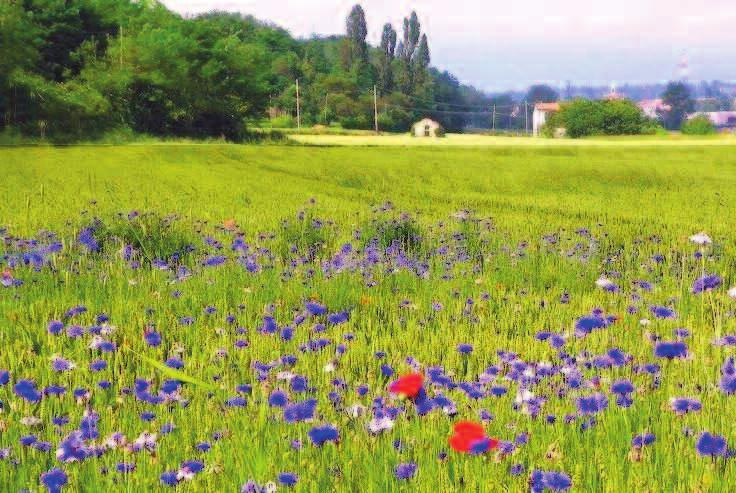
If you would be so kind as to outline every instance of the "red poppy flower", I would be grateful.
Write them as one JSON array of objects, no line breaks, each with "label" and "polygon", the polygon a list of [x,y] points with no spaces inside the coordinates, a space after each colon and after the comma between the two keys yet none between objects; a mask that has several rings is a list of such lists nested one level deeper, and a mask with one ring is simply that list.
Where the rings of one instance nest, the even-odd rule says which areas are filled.
[{"label": "red poppy flower", "polygon": [[422,374],[415,373],[402,376],[397,380],[391,383],[389,387],[390,392],[404,396],[411,399],[415,398],[419,394],[423,387],[424,378]]},{"label": "red poppy flower", "polygon": [[449,444],[452,449],[458,452],[469,453],[479,453],[498,448],[499,442],[495,439],[487,437],[484,429],[481,424],[466,421],[462,421],[455,424],[453,431],[453,435],[449,438]]}]

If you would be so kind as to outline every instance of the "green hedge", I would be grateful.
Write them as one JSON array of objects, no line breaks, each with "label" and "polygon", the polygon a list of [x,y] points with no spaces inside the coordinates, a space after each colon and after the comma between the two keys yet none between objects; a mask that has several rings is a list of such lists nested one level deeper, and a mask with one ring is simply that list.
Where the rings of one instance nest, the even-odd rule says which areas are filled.
[{"label": "green hedge", "polygon": [[652,133],[652,121],[646,118],[636,104],[629,100],[599,100],[577,99],[570,102],[563,103],[559,112],[552,115],[545,126],[544,135],[552,136],[556,128],[565,128],[568,136],[574,138],[596,135],[637,135],[647,133]]},{"label": "green hedge", "polygon": [[716,133],[716,128],[707,116],[703,115],[699,115],[685,122],[684,122],[681,128],[682,133],[688,135],[711,135]]}]

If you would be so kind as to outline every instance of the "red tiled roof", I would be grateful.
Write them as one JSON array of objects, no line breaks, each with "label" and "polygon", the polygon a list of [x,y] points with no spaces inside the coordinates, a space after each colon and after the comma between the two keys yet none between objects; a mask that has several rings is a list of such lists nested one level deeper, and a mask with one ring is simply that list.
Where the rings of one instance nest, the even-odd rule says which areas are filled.
[{"label": "red tiled roof", "polygon": [[536,110],[549,112],[558,111],[560,110],[560,104],[555,102],[556,103],[536,103],[534,107],[535,109]]}]

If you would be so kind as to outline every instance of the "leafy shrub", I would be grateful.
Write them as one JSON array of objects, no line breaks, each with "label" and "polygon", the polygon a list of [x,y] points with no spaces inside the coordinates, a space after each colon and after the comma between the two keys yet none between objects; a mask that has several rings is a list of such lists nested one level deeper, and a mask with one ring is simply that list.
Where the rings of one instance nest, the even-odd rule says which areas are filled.
[{"label": "leafy shrub", "polygon": [[113,254],[123,251],[128,247],[132,247],[131,255],[135,255],[150,262],[157,260],[183,262],[195,249],[196,238],[191,229],[182,224],[178,216],[173,215],[163,216],[153,213],[140,214],[134,211],[128,214],[119,214],[114,218],[105,222],[99,219],[83,231],[98,243],[100,253]]},{"label": "leafy shrub", "polygon": [[291,116],[287,115],[278,116],[273,118],[270,123],[272,128],[292,128],[296,127],[296,120]]},{"label": "leafy shrub", "polygon": [[288,259],[298,255],[305,258],[310,262],[320,258],[322,252],[328,251],[334,242],[335,234],[333,224],[316,217],[311,209],[299,212],[294,220],[283,220],[281,239],[279,250],[282,259]]},{"label": "leafy shrub", "polygon": [[711,135],[716,133],[716,128],[707,116],[703,115],[699,115],[686,121],[681,128],[681,132],[686,135]]},{"label": "leafy shrub", "polygon": [[343,118],[339,121],[342,127],[346,129],[366,129],[371,128],[371,124],[367,117],[363,115],[359,115],[357,116],[347,116]]},{"label": "leafy shrub", "polygon": [[642,135],[667,135],[667,131],[658,119],[647,118],[642,127]]},{"label": "leafy shrub", "polygon": [[397,247],[407,253],[414,254],[422,251],[423,245],[423,235],[420,227],[415,220],[411,218],[408,214],[403,213],[396,217],[376,217],[362,230],[361,234],[363,241],[365,247],[369,245],[374,245],[384,252],[390,247]]},{"label": "leafy shrub", "polygon": [[560,111],[552,116],[545,126],[544,134],[548,135],[557,128],[564,127],[568,136],[575,138],[596,135],[637,135],[642,134],[649,124],[641,111],[631,100],[599,100],[577,99],[571,102],[563,104]]},{"label": "leafy shrub", "polygon": [[400,108],[390,108],[383,113],[379,114],[379,127],[382,131],[397,132],[404,132],[411,127],[412,119],[412,115],[408,112]]}]

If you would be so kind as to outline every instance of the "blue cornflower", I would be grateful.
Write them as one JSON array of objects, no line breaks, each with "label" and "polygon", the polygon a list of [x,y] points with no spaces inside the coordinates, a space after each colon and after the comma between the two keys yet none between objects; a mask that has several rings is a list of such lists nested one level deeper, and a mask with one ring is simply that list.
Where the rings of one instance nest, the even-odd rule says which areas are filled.
[{"label": "blue cornflower", "polygon": [[349,312],[339,312],[337,313],[332,313],[327,316],[327,321],[332,324],[335,325],[343,324],[349,320]]},{"label": "blue cornflower", "polygon": [[633,384],[628,380],[618,380],[611,385],[611,393],[619,395],[625,395],[634,392],[635,388]]},{"label": "blue cornflower", "polygon": [[693,398],[673,398],[670,402],[671,407],[674,412],[679,415],[683,415],[692,412],[696,412],[701,410],[702,406],[701,402],[697,399]]},{"label": "blue cornflower", "polygon": [[211,256],[207,257],[203,260],[202,265],[206,267],[213,267],[218,266],[224,264],[227,259],[225,256]]},{"label": "blue cornflower", "polygon": [[315,446],[321,446],[325,443],[330,441],[335,442],[339,441],[340,436],[338,430],[334,426],[326,425],[322,426],[313,427],[308,433],[309,438]]},{"label": "blue cornflower", "polygon": [[683,341],[672,341],[670,342],[662,341],[656,343],[654,351],[654,355],[657,357],[670,359],[687,357],[688,353],[688,347]]},{"label": "blue cornflower", "polygon": [[642,448],[646,446],[650,445],[655,442],[656,438],[654,434],[650,433],[644,433],[634,437],[632,440],[632,447],[637,448]]},{"label": "blue cornflower", "polygon": [[270,395],[268,400],[269,406],[274,407],[284,407],[288,402],[288,396],[284,391],[280,390],[274,390]]},{"label": "blue cornflower", "polygon": [[13,389],[15,394],[22,398],[31,403],[36,403],[41,400],[42,396],[38,391],[34,382],[26,379],[18,380]]},{"label": "blue cornflower", "polygon": [[327,312],[327,308],[323,305],[316,302],[311,301],[307,301],[305,304],[305,308],[310,315],[315,316],[319,316],[323,315]]},{"label": "blue cornflower", "polygon": [[720,456],[725,456],[727,452],[727,443],[724,437],[713,435],[708,432],[703,432],[700,436],[696,444],[697,453],[702,456],[709,456],[713,457]]},{"label": "blue cornflower", "polygon": [[170,422],[162,425],[160,429],[160,433],[163,435],[169,434],[173,432],[176,428],[175,424]]},{"label": "blue cornflower", "polygon": [[56,459],[62,462],[70,462],[81,461],[87,458],[91,453],[87,446],[85,445],[80,431],[75,431],[60,442],[56,452]]},{"label": "blue cornflower", "polygon": [[203,461],[197,460],[187,460],[187,461],[182,462],[181,470],[182,469],[192,474],[197,474],[204,470],[205,465]]},{"label": "blue cornflower", "polygon": [[95,439],[99,437],[99,432],[97,428],[97,424],[99,421],[99,414],[93,411],[87,411],[80,421],[80,425],[79,430],[81,432],[81,436],[83,440],[91,440]]},{"label": "blue cornflower", "polygon": [[546,490],[550,490],[556,492],[566,491],[571,488],[572,482],[569,476],[562,472],[553,471],[549,472],[537,470],[534,470],[531,475],[530,480],[531,493],[542,493]]},{"label": "blue cornflower", "polygon": [[583,337],[588,334],[590,334],[593,330],[602,329],[608,327],[609,323],[607,319],[600,316],[592,315],[582,317],[576,320],[575,325],[575,335],[578,337]]},{"label": "blue cornflower", "polygon": [[605,394],[598,393],[578,398],[576,402],[579,412],[584,415],[592,415],[605,410],[608,406],[608,399]]},{"label": "blue cornflower", "polygon": [[[72,325],[67,328],[66,333],[67,337],[72,338],[72,339],[82,337],[85,333],[85,328],[79,325]],[[95,332],[99,333],[101,330],[99,326],[95,326],[90,328],[90,332],[95,333]],[[100,330],[95,330],[99,328]]]},{"label": "blue cornflower", "polygon": [[60,357],[54,357],[52,360],[52,370],[59,373],[64,372],[70,371],[75,368],[75,364],[70,361]]},{"label": "blue cornflower", "polygon": [[133,463],[127,463],[121,462],[116,465],[116,468],[117,472],[124,474],[130,473],[135,471],[136,467],[137,466]]},{"label": "blue cornflower", "polygon": [[161,334],[153,330],[146,330],[144,334],[144,340],[148,346],[153,347],[157,347],[161,344],[162,340]]},{"label": "blue cornflower", "polygon": [[403,463],[398,465],[397,465],[394,472],[397,479],[404,480],[410,479],[416,474],[418,467],[416,463]]},{"label": "blue cornflower", "polygon": [[10,380],[10,372],[7,370],[0,370],[0,386],[4,386],[8,384]]},{"label": "blue cornflower", "polygon": [[225,401],[225,405],[229,407],[245,407],[247,403],[245,398],[244,398],[240,396],[236,396],[230,398]]},{"label": "blue cornflower", "polygon": [[40,481],[47,489],[49,493],[61,493],[62,487],[66,485],[68,481],[68,476],[64,471],[58,468],[55,468],[41,474]]},{"label": "blue cornflower", "polygon": [[170,368],[179,370],[180,369],[184,368],[184,364],[182,360],[178,358],[174,357],[170,358],[169,358],[165,361],[165,365],[169,367]]},{"label": "blue cornflower", "polygon": [[661,319],[673,319],[677,318],[676,312],[672,309],[668,307],[662,306],[655,306],[650,306],[650,310],[654,317]]},{"label": "blue cornflower", "polygon": [[470,344],[464,343],[458,344],[457,351],[461,354],[465,355],[469,354],[473,352],[473,346]]},{"label": "blue cornflower", "polygon": [[517,476],[522,475],[525,469],[524,465],[520,464],[516,464],[511,466],[510,470],[510,474],[513,476]]},{"label": "blue cornflower", "polygon": [[279,483],[285,486],[289,487],[293,487],[298,481],[298,475],[294,473],[290,472],[283,472],[278,475],[278,479]]},{"label": "blue cornflower", "polygon": [[33,448],[41,452],[47,453],[51,451],[53,447],[53,446],[50,442],[44,441],[37,441],[33,444]]},{"label": "blue cornflower", "polygon": [[310,399],[308,400],[294,403],[286,405],[283,410],[283,418],[288,423],[293,423],[313,419],[317,404],[317,399]]},{"label": "blue cornflower", "polygon": [[160,481],[164,484],[170,486],[175,486],[179,483],[178,475],[176,471],[169,471],[162,473],[160,477]]},{"label": "blue cornflower", "polygon": [[280,335],[281,339],[285,341],[289,341],[293,339],[295,329],[290,326],[286,326],[282,328]]},{"label": "blue cornflower", "polygon": [[37,437],[33,435],[28,435],[26,436],[22,436],[19,441],[21,445],[26,446],[30,446],[37,442]]},{"label": "blue cornflower", "polygon": [[307,391],[308,387],[308,383],[306,377],[299,375],[295,375],[290,382],[290,387],[293,392],[303,392]]},{"label": "blue cornflower", "polygon": [[693,294],[698,294],[716,289],[722,285],[722,281],[720,277],[716,275],[706,275],[699,278],[693,283],[692,290]]},{"label": "blue cornflower", "polygon": [[49,322],[47,326],[47,330],[49,334],[56,335],[60,334],[64,327],[64,325],[61,321],[55,320]]},{"label": "blue cornflower", "polygon": [[84,246],[91,252],[96,252],[100,251],[100,246],[98,240],[95,238],[93,229],[88,227],[81,230],[77,238],[79,242]]}]

